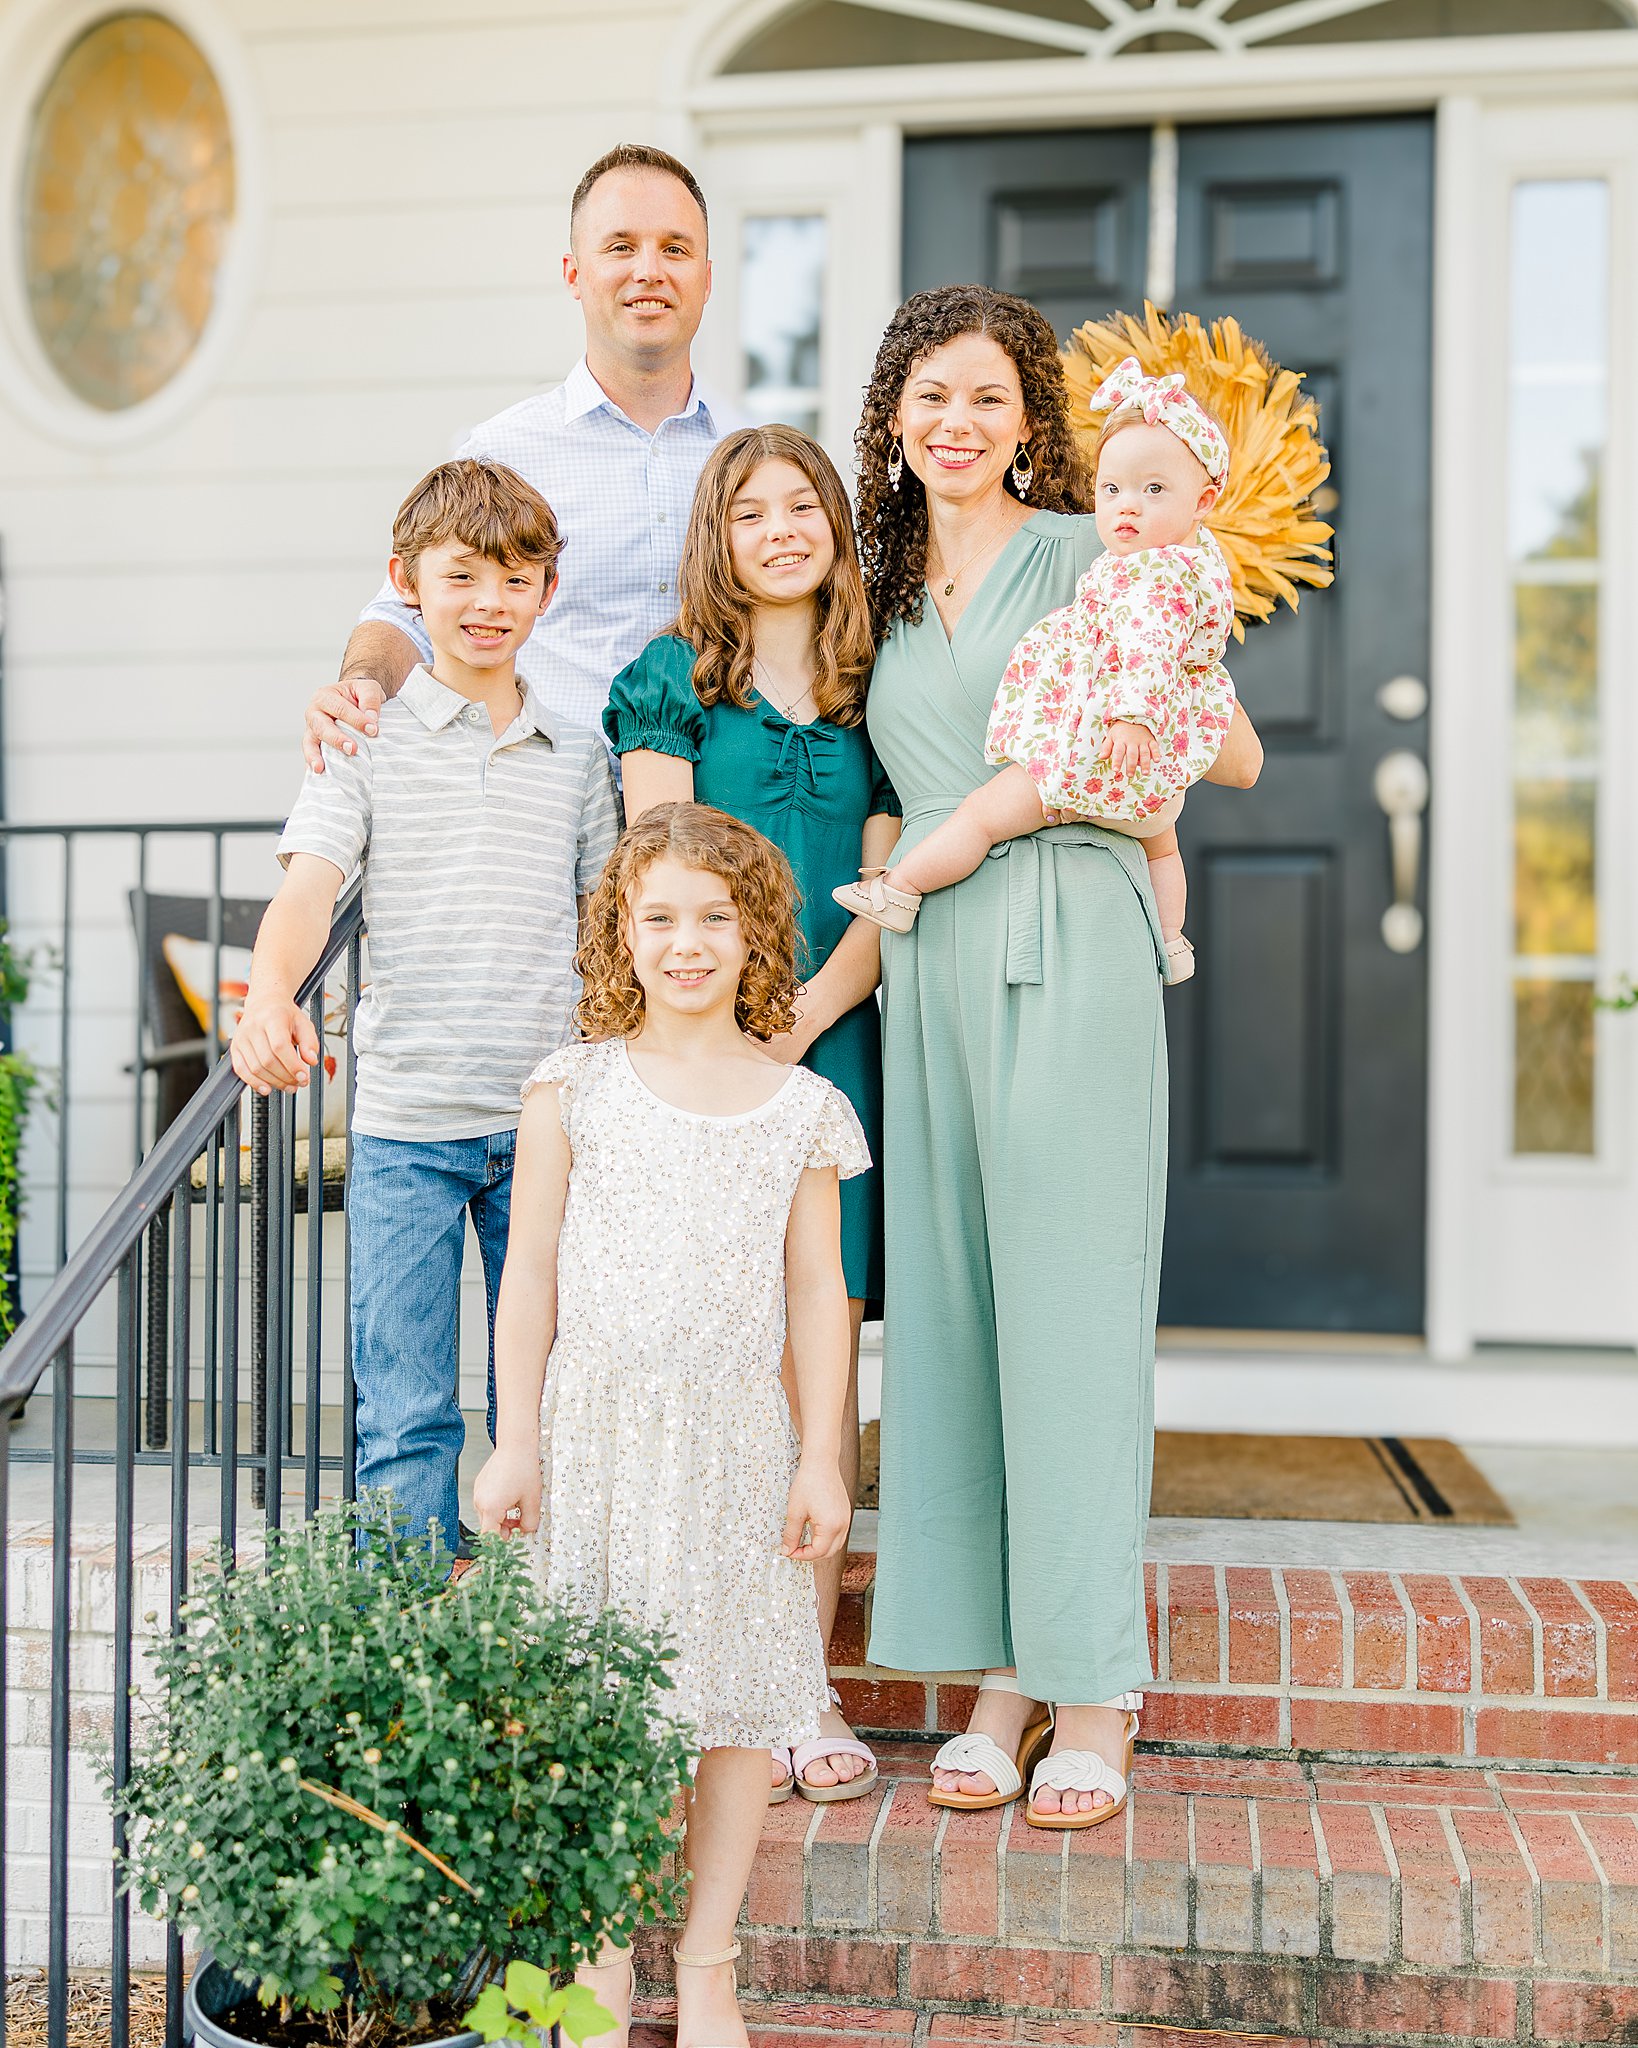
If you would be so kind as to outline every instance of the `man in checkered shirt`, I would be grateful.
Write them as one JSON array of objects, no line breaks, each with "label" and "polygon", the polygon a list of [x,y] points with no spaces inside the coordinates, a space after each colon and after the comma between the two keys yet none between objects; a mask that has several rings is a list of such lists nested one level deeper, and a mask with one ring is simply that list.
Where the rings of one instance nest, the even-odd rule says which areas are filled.
[{"label": "man in checkered shirt", "polygon": [[[711,286],[705,201],[695,178],[680,161],[653,147],[627,144],[608,152],[586,171],[573,196],[564,280],[583,310],[587,350],[559,388],[526,398],[473,430],[458,453],[506,463],[548,498],[565,541],[559,595],[518,656],[518,674],[554,715],[599,732],[610,681],[675,615],[677,566],[695,483],[723,428],[695,385],[689,354]],[[309,768],[322,774],[324,744],[355,752],[349,728],[374,736],[378,710],[430,651],[419,616],[388,584],[365,610],[348,643],[338,683],[317,692],[307,710],[304,752]]]}]

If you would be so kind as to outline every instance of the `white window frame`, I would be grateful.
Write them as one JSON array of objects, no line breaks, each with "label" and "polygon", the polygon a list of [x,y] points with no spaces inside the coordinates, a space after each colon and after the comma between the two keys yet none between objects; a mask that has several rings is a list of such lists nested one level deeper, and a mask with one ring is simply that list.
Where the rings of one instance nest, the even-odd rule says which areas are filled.
[{"label": "white window frame", "polygon": [[1610,191],[1609,417],[1600,506],[1600,748],[1604,769],[1596,832],[1601,982],[1638,957],[1634,868],[1638,863],[1638,822],[1623,797],[1638,736],[1638,614],[1631,576],[1608,572],[1638,552],[1633,470],[1638,463],[1638,415],[1630,367],[1638,357],[1638,112],[1629,100],[1452,108],[1441,142],[1442,206],[1458,198],[1436,261],[1436,589],[1432,752],[1449,767],[1434,775],[1433,1017],[1430,1176],[1430,1343],[1451,1356],[1479,1341],[1631,1344],[1638,1336],[1638,1130],[1638,1019],[1599,1012],[1595,1026],[1598,1090],[1594,1156],[1515,1155],[1512,1150],[1512,592],[1507,531],[1508,297],[1513,192],[1520,183],[1566,178],[1602,179]]}]

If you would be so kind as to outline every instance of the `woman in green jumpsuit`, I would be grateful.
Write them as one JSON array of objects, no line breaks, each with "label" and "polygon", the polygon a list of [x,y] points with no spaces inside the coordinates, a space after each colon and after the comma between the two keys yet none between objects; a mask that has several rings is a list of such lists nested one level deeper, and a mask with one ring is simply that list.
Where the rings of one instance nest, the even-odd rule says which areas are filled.
[{"label": "woman in green jumpsuit", "polygon": [[[1164,1210],[1167,1080],[1158,926],[1141,847],[1124,836],[1074,822],[1001,844],[968,880],[927,896],[909,934],[884,934],[885,1175],[889,1186],[879,1548],[870,1658],[888,1667],[1016,1673],[1015,1687],[981,1693],[971,1729],[1013,1759],[1037,1701],[1058,1708],[1053,1747],[1092,1757],[1077,1787],[1042,1790],[1031,1817],[1115,1812],[1123,1798],[1129,1697],[1151,1677],[1144,1609],[1143,1553],[1151,1480],[1153,1355]],[[909,300],[885,336],[859,431],[861,547],[881,645],[867,711],[871,739],[904,805],[902,854],[989,776],[984,735],[997,687],[1016,640],[1073,593],[1098,548],[1087,477],[1073,444],[1054,336],[1034,308],[977,287],[957,287]],[[1014,1768],[986,1770],[956,1743],[957,1764],[937,1770],[938,1795],[991,1804],[1019,1789]]]},{"label": "woman in green jumpsuit", "polygon": [[[769,1049],[805,1062],[844,1091],[858,1114],[874,1161],[880,1160],[882,1118],[878,934],[849,917],[830,893],[866,862],[880,862],[898,834],[898,803],[872,752],[862,716],[873,651],[845,489],[822,449],[792,428],[776,426],[738,432],[721,442],[702,473],[682,554],[678,630],[658,636],[613,682],[604,724],[622,764],[628,818],[660,802],[691,799],[719,807],[762,831],[788,858],[798,885],[804,983],[796,1032]],[[858,1483],[857,1352],[860,1324],[882,1294],[882,1176],[878,1166],[841,1184],[842,1264],[852,1310],[853,1371],[843,1429],[843,1472],[851,1490]],[[864,1793],[874,1781],[874,1760],[836,1712],[823,1721],[820,1740],[781,1760],[780,1790],[830,1798]],[[834,1622],[844,1557],[816,1567],[821,1626],[827,1641]]]}]

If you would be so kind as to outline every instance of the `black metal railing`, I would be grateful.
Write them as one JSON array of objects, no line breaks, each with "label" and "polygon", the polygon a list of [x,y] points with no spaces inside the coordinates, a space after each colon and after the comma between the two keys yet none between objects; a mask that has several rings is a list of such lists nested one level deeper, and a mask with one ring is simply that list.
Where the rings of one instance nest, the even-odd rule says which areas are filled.
[{"label": "black metal railing", "polygon": [[[0,1429],[9,1424],[48,1372],[52,1375],[49,1462],[50,1565],[46,1892],[40,1912],[17,1910],[27,1882],[7,1824],[40,1753],[4,1725],[8,1698],[40,1710],[35,1693],[10,1693],[10,1628],[0,1642],[0,1886],[18,1926],[45,1925],[49,2048],[67,2048],[70,2016],[71,1836],[74,1840],[71,1760],[75,1674],[75,1485],[111,1467],[113,1501],[98,1500],[91,1548],[112,1555],[112,1681],[108,1737],[115,1787],[124,1785],[131,1760],[137,1526],[168,1528],[168,1627],[177,1628],[193,1550],[210,1531],[234,1558],[260,1526],[314,1510],[326,1486],[351,1497],[354,1465],[354,1413],[346,1284],[345,1150],[325,1174],[323,1060],[313,1069],[305,1096],[250,1097],[223,1057],[58,1274],[0,1356]],[[113,1391],[110,1441],[76,1442],[96,1404],[76,1403],[75,1369],[87,1323],[113,1297]],[[347,1045],[359,981],[362,889],[355,884],[338,908],[322,959],[299,993],[323,1044],[325,977],[346,958]],[[129,2048],[132,1949],[130,1903],[114,1894],[112,1857],[125,1846],[118,1822],[108,1823],[106,1976],[112,1976],[112,2048]],[[21,1490],[46,1484],[46,1469],[17,1447],[0,1465],[0,1518],[9,1536],[0,1573],[0,1614],[11,1617],[11,1532]],[[325,1208],[340,1211],[340,1304],[325,1342]],[[181,2043],[182,1949],[175,1928],[166,1931],[167,2045]],[[247,1447],[241,1443],[241,1366],[247,1346],[266,1377]],[[156,1412],[153,1357],[145,1350],[155,1290],[166,1303],[163,1407]],[[0,1931],[0,2041],[5,2037],[5,1993],[6,1935]],[[345,1089],[350,1122],[353,1065],[350,1049],[333,1085]],[[98,1947],[77,1910],[74,1952]],[[215,1502],[191,1494],[196,1477],[215,1487]]]},{"label": "black metal railing", "polygon": [[[0,823],[0,917],[9,921],[14,950],[29,968],[34,987],[29,1045],[46,1080],[32,1114],[55,1121],[55,1155],[49,1182],[31,1186],[27,1262],[36,1272],[60,1270],[70,1251],[70,1202],[82,1078],[101,1096],[129,1081],[130,1163],[136,1164],[223,1051],[214,996],[203,1029],[196,1024],[159,951],[169,927],[186,923],[211,949],[213,992],[221,988],[224,946],[249,943],[271,885],[271,862],[256,862],[270,887],[242,900],[228,895],[229,843],[277,839],[279,820],[150,821]],[[129,1056],[116,1070],[81,1075],[74,1051],[76,1006],[87,947],[123,927],[134,947],[134,972],[117,985],[131,990]],[[22,1037],[21,1020],[0,1009],[0,1046],[8,1050]],[[80,1159],[81,1167],[107,1165],[106,1139]],[[106,976],[93,961],[88,972],[106,1008]],[[106,856],[113,863],[87,880],[85,869]]]}]

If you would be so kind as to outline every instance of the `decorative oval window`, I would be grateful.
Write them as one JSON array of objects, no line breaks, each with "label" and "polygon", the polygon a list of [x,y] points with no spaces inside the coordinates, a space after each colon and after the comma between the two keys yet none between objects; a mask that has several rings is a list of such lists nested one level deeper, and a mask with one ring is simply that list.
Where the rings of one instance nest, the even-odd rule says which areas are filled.
[{"label": "decorative oval window", "polygon": [[23,206],[25,281],[33,320],[53,367],[80,398],[107,412],[132,407],[160,391],[187,362],[209,321],[234,209],[234,159],[227,111],[218,83],[197,47],[172,22],[152,12],[114,14],[91,28],[65,55],[35,111]]}]

